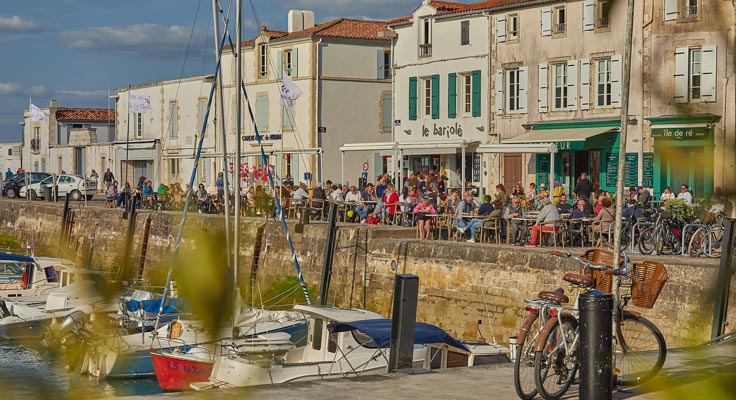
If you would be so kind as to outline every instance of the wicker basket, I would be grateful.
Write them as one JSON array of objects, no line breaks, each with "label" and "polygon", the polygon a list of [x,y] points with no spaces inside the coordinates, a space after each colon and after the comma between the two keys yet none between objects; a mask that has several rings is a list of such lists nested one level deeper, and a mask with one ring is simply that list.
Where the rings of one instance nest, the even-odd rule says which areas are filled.
[{"label": "wicker basket", "polygon": [[[582,258],[596,265],[601,265],[610,266],[613,259],[613,252],[612,252],[598,248],[590,249],[585,252],[581,258]],[[595,281],[595,288],[604,292],[611,293],[613,281],[613,276],[603,274],[602,271],[587,269],[586,274],[592,277]],[[582,265],[579,271],[582,275]],[[620,257],[620,262],[624,261],[622,257]]]},{"label": "wicker basket", "polygon": [[654,305],[664,285],[668,279],[668,275],[663,264],[651,261],[646,261],[633,264],[632,279],[632,304],[637,307],[646,308],[652,308]]}]

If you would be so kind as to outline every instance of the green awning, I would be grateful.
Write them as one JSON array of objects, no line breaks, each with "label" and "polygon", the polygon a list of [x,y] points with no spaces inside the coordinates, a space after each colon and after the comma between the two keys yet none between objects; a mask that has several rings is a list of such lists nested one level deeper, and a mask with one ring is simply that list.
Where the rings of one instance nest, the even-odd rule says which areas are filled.
[{"label": "green awning", "polygon": [[618,132],[618,128],[585,127],[587,128],[551,129],[533,130],[519,136],[506,140],[502,143],[555,143],[559,150],[583,150],[586,140],[598,135]]}]

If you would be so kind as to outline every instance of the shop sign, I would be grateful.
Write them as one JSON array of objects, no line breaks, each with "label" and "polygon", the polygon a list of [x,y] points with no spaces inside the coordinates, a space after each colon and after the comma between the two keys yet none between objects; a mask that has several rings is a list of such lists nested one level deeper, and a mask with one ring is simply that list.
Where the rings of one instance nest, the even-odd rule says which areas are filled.
[{"label": "shop sign", "polygon": [[555,143],[557,147],[558,151],[575,150],[583,150],[584,148],[584,142],[582,141],[557,141],[559,142],[555,142]]},{"label": "shop sign", "polygon": [[652,128],[652,137],[657,137],[690,140],[696,140],[705,138],[709,136],[709,128],[705,127],[685,127],[681,128]]},{"label": "shop sign", "polygon": [[453,125],[447,126],[438,126],[436,123],[430,128],[423,125],[422,128],[422,137],[436,136],[445,137],[449,138],[454,136],[458,137],[462,137],[463,133],[462,127],[457,122]]},{"label": "shop sign", "polygon": [[[271,141],[280,140],[282,136],[281,134],[272,134],[268,135],[261,135],[262,140],[267,141]],[[245,135],[241,137],[242,142],[243,141],[255,141],[257,140],[255,135]]]}]

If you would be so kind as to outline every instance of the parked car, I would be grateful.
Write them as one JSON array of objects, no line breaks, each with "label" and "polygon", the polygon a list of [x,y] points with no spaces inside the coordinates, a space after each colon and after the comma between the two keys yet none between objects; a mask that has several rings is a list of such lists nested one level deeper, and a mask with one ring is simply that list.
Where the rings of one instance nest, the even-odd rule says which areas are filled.
[{"label": "parked car", "polygon": [[[97,189],[95,182],[80,175],[62,174],[57,176],[57,188],[58,196],[62,198],[69,193],[72,200],[82,200],[86,196],[90,201]],[[19,193],[21,197],[26,197],[26,190],[30,191],[30,198],[34,200],[45,197],[45,188],[49,186],[53,186],[53,177],[50,176],[40,182],[22,187]]]},{"label": "parked car", "polygon": [[26,185],[25,179],[27,174],[30,174],[31,184],[38,183],[45,179],[49,178],[51,175],[47,173],[39,172],[32,172],[30,173],[18,173],[4,180],[2,187],[2,191],[3,195],[9,198],[14,198],[18,197],[21,188]]}]

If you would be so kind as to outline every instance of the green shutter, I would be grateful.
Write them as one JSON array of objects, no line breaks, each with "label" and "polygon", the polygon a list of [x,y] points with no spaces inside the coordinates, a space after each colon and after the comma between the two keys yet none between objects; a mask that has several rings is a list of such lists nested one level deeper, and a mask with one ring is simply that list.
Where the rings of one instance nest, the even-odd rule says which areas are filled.
[{"label": "green shutter", "polygon": [[417,120],[417,77],[409,77],[409,120]]},{"label": "green shutter", "polygon": [[479,117],[481,114],[481,70],[476,70],[472,72],[472,117]]},{"label": "green shutter", "polygon": [[431,80],[431,107],[432,119],[439,119],[439,75],[432,75]]},{"label": "green shutter", "polygon": [[456,118],[457,113],[456,111],[457,101],[456,78],[456,74],[451,72],[448,76],[448,118]]}]

